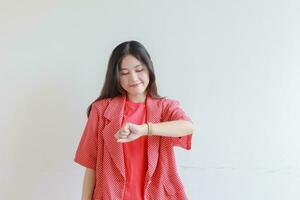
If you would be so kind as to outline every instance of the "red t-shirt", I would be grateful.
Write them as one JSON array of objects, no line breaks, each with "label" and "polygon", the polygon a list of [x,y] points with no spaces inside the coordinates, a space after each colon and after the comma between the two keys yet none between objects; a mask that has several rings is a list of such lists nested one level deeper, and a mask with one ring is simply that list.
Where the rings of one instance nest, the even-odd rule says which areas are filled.
[{"label": "red t-shirt", "polygon": [[[137,139],[133,141],[124,143],[123,144],[124,155],[126,176],[125,191],[123,200],[144,200],[144,187],[145,177],[148,165],[147,154],[147,146],[148,140],[147,136],[142,136]],[[145,102],[139,103],[135,103],[126,98],[126,103],[124,109],[124,114],[123,119],[122,126],[127,122],[135,123],[140,125],[146,123],[146,109]]]}]

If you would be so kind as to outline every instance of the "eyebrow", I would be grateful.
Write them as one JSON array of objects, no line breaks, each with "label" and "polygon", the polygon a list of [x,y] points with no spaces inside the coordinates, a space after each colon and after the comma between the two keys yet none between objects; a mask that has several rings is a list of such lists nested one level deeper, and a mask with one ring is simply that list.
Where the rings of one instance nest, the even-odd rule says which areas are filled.
[{"label": "eyebrow", "polygon": [[[141,66],[141,64],[139,64],[133,67],[135,68],[139,66]],[[129,68],[122,68],[122,66],[120,70],[125,70]]]}]

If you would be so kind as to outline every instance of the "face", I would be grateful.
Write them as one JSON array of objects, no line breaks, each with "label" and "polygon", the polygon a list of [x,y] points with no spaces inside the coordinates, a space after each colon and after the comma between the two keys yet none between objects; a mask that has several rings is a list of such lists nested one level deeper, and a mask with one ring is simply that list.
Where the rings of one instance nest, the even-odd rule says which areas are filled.
[{"label": "face", "polygon": [[149,82],[149,72],[146,66],[144,65],[137,59],[133,56],[129,54],[124,57],[121,63],[119,74],[120,79],[119,80],[121,85],[123,89],[127,91],[127,95],[132,99],[137,99],[142,98],[146,96],[146,89]]}]

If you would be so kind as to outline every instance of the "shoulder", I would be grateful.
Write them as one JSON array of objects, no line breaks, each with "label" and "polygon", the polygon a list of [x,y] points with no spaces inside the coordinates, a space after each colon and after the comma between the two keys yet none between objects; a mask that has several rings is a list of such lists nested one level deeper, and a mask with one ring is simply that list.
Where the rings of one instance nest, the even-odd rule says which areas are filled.
[{"label": "shoulder", "polygon": [[101,99],[96,101],[92,103],[92,108],[96,109],[97,110],[102,110],[107,107],[109,103],[112,99],[113,98],[104,98],[106,99]]},{"label": "shoulder", "polygon": [[161,100],[161,102],[164,108],[169,108],[167,107],[175,106],[180,104],[179,100],[174,99],[166,97],[165,98]]},{"label": "shoulder", "polygon": [[165,97],[160,100],[159,101],[160,106],[162,110],[162,114],[163,118],[167,117],[167,115],[169,115],[180,110],[180,102],[176,99],[171,98],[167,97]]},{"label": "shoulder", "polygon": [[164,97],[150,97],[151,99],[151,104],[155,104],[158,108],[162,108],[163,109],[168,107],[177,103],[179,103],[178,100],[172,99],[166,96],[162,96]]}]

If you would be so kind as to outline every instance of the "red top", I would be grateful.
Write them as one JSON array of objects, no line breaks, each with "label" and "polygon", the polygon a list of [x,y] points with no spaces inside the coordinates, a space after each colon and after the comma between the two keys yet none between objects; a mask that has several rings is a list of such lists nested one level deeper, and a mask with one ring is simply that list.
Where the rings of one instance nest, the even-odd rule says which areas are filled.
[{"label": "red top", "polygon": [[[124,195],[124,200],[144,200],[144,187],[145,177],[147,169],[147,162],[148,164],[147,155],[147,140],[148,140],[147,136],[142,136],[135,140],[130,142],[123,143],[124,157],[125,163],[126,179]],[[140,103],[136,103],[126,99],[124,110],[124,114],[123,118],[122,127],[126,122],[130,122],[136,124],[144,124],[146,121],[146,107],[144,102]]]}]

